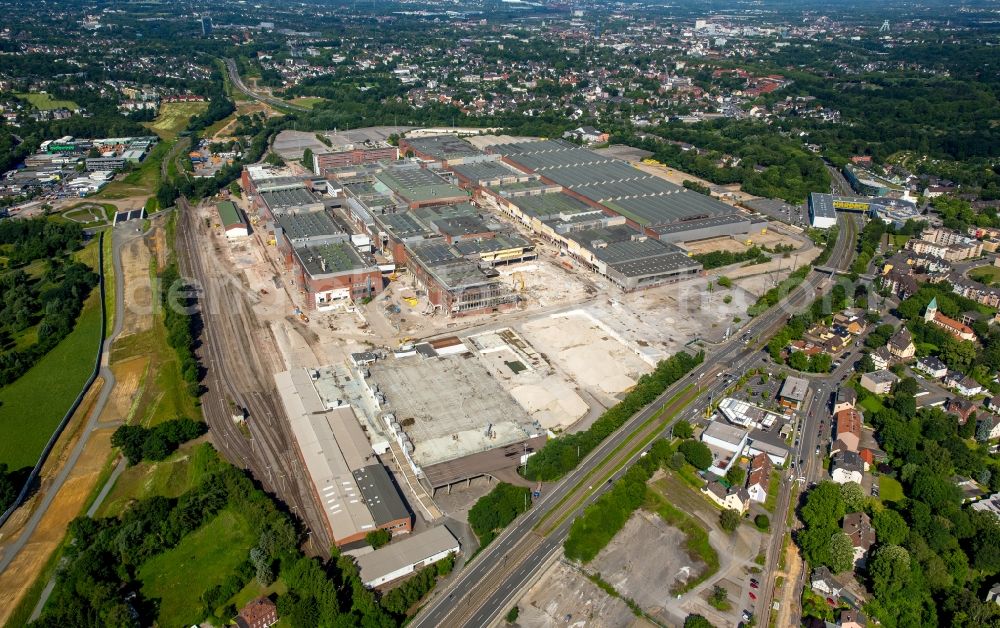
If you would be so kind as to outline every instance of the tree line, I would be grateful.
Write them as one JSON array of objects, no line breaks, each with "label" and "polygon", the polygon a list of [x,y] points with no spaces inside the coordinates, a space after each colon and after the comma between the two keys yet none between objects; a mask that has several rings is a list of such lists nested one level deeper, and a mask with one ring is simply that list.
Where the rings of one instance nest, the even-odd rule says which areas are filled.
[{"label": "tree line", "polygon": [[577,466],[578,462],[637,412],[653,401],[671,385],[703,362],[704,353],[700,352],[694,356],[682,351],[667,359],[660,361],[654,371],[643,375],[623,400],[603,413],[589,429],[549,440],[541,449],[529,458],[522,474],[530,480],[550,481],[557,479]]},{"label": "tree line", "polygon": [[111,444],[121,449],[129,464],[134,465],[143,460],[162,461],[183,443],[204,434],[207,430],[205,423],[182,417],[164,422],[151,428],[147,428],[139,425],[121,425],[112,435]]}]

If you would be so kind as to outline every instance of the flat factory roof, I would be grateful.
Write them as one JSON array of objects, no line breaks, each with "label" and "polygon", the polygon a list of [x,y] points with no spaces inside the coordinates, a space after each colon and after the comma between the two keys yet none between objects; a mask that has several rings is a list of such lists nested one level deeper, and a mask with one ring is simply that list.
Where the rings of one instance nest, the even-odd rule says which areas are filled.
[{"label": "flat factory roof", "polygon": [[394,193],[410,202],[421,202],[467,196],[465,192],[427,169],[415,167],[389,168],[374,176],[377,180]]},{"label": "flat factory roof", "polygon": [[230,201],[222,201],[217,203],[217,207],[222,225],[226,227],[231,226],[245,224],[241,214],[237,207]]},{"label": "flat factory roof", "polygon": [[261,198],[271,210],[317,204],[322,202],[311,192],[303,187],[300,188],[266,191],[260,193]]},{"label": "flat factory roof", "polygon": [[387,411],[392,412],[414,445],[413,459],[422,467],[452,460],[518,442],[542,431],[526,412],[496,380],[474,354],[426,359],[414,357],[383,360],[371,366],[371,380],[378,384],[388,403]]},{"label": "flat factory roof", "polygon": [[294,240],[341,234],[343,232],[325,211],[277,215],[276,220],[285,234],[290,240]]},{"label": "flat factory roof", "polygon": [[335,242],[326,244],[298,246],[293,249],[295,254],[306,271],[313,277],[343,273],[366,268],[374,266],[362,259],[360,255],[350,244],[343,242]]},{"label": "flat factory roof", "polygon": [[453,159],[482,154],[479,150],[464,140],[454,135],[442,135],[420,138],[406,139],[405,141],[413,150],[440,160]]}]

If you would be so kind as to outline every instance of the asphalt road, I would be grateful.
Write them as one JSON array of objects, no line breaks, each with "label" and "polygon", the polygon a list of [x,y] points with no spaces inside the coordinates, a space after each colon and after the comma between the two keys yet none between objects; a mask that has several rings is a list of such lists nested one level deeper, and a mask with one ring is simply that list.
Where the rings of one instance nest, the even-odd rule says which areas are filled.
[{"label": "asphalt road", "polygon": [[256,93],[247,87],[240,76],[237,66],[234,60],[228,58],[224,60],[226,65],[231,82],[236,88],[250,98],[270,105],[275,107],[288,109],[300,112],[309,112],[310,110],[306,108],[274,97]]},{"label": "asphalt road", "polygon": [[[832,284],[828,275],[812,273],[782,303],[751,321],[740,334],[723,343],[706,357],[706,361],[685,378],[671,386],[651,404],[630,419],[581,462],[573,471],[560,481],[537,503],[476,557],[475,561],[427,604],[411,625],[418,627],[441,626],[485,626],[504,613],[522,589],[561,547],[572,522],[588,504],[609,488],[610,483],[600,480],[606,473],[599,473],[616,448],[631,439],[633,433],[662,408],[666,401],[694,382],[697,396],[719,394],[725,385],[716,375],[722,373],[741,374],[761,360],[762,354],[757,347],[785,323],[789,315],[810,304],[817,294]],[[855,217],[845,217],[831,256],[829,264],[842,268],[848,267],[853,254],[856,231]],[[550,511],[562,512],[567,504],[575,506],[564,515],[554,516],[554,520],[565,518],[555,529],[535,528]],[[667,431],[676,420],[687,417],[687,413],[680,412],[656,427]],[[614,476],[616,478],[642,454],[637,452],[627,458],[625,467]],[[790,485],[783,486],[784,505],[788,504]],[[776,562],[778,552],[769,551],[769,566]],[[692,400],[685,400],[681,407],[686,407]],[[602,482],[596,487],[588,482]]]}]

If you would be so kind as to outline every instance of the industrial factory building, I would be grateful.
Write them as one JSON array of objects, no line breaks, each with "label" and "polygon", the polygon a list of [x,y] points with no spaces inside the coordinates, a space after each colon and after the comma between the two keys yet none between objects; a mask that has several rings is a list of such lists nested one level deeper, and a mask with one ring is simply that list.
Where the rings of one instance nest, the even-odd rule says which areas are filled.
[{"label": "industrial factory building", "polygon": [[362,543],[369,532],[378,529],[388,529],[395,535],[412,531],[413,516],[395,485],[377,457],[352,408],[339,402],[332,384],[324,380],[325,373],[299,368],[276,374],[275,379],[279,395],[292,429],[299,455],[308,473],[313,489],[313,496],[325,516],[325,521],[337,547]]}]

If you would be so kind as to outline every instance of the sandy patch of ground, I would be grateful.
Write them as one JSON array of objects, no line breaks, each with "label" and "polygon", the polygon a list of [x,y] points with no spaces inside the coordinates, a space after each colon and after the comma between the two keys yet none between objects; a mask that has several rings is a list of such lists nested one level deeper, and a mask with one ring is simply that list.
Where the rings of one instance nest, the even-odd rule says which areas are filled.
[{"label": "sandy patch of ground", "polygon": [[720,251],[724,251],[736,253],[741,253],[750,249],[744,243],[729,236],[725,236],[690,242],[685,242],[683,245],[691,254],[696,255]]},{"label": "sandy patch of ground", "polygon": [[590,389],[614,396],[631,388],[640,375],[651,371],[651,365],[642,359],[613,332],[594,317],[582,310],[574,310],[568,313],[546,317],[525,323],[522,328],[528,340],[548,358],[560,366],[573,380]]},{"label": "sandy patch of ground", "polygon": [[71,520],[79,515],[96,484],[103,468],[111,453],[110,439],[113,429],[102,429],[94,432],[72,472],[56,495],[32,536],[6,570],[0,574],[0,624],[6,623],[13,611],[37,578],[51,554],[59,545]]},{"label": "sandy patch of ground", "polygon": [[110,367],[116,378],[116,384],[111,393],[100,419],[103,422],[123,420],[128,420],[135,404],[135,400],[142,394],[142,387],[148,372],[149,358],[145,356],[140,356],[114,364]]},{"label": "sandy patch of ground", "polygon": [[[646,612],[655,613],[664,608],[672,596],[670,592],[675,583],[682,582],[701,573],[706,565],[699,561],[692,561],[683,547],[686,537],[680,530],[666,524],[658,515],[640,509],[635,513],[607,547],[603,549],[588,567],[588,571],[596,572],[622,595],[634,599]],[[645,548],[638,553],[635,548]]]},{"label": "sandy patch of ground", "polygon": [[622,600],[609,595],[573,568],[561,561],[554,564],[526,594],[518,604],[520,611],[517,625],[527,628],[540,628],[554,626],[567,626],[573,628],[618,628],[635,625],[638,620]]},{"label": "sandy patch of ground", "polygon": [[151,329],[153,322],[152,312],[155,301],[150,274],[150,252],[143,238],[136,238],[121,249],[122,266],[124,277],[124,303],[125,307],[123,328],[119,338]]}]

